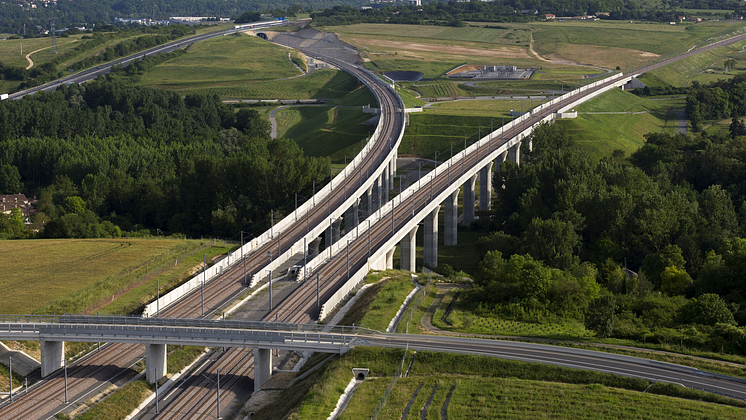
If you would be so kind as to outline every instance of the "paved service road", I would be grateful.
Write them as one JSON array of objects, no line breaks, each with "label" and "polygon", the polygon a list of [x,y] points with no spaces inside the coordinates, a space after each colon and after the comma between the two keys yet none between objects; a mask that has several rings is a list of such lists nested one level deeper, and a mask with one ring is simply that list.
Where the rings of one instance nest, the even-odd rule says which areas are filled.
[{"label": "paved service road", "polygon": [[668,382],[746,400],[746,380],[707,372],[684,366],[651,360],[596,351],[520,342],[453,337],[394,334],[383,334],[381,338],[370,338],[371,344],[378,347],[403,347],[406,342],[409,348],[415,350],[432,351],[483,355],[528,362],[535,362],[641,378],[653,381]]}]

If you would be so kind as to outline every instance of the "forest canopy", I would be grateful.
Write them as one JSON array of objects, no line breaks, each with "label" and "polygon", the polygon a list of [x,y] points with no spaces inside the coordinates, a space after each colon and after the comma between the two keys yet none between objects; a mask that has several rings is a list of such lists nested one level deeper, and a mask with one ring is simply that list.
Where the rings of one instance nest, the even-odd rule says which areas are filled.
[{"label": "forest canopy", "polygon": [[[269,138],[269,124],[254,109],[242,108],[237,111],[221,102],[218,96],[190,95],[184,97],[172,92],[123,85],[101,78],[86,84],[65,86],[52,93],[41,92],[20,101],[0,101],[0,174],[19,174],[25,194],[39,199],[34,221],[47,226],[40,235],[59,237],[111,236],[117,226],[124,230],[147,228],[193,236],[202,235],[232,237],[241,230],[260,231],[269,225],[270,208],[281,214],[293,200],[294,193],[310,189],[313,181],[320,183],[327,179],[330,163],[327,158],[306,157],[298,145],[290,140]],[[20,237],[24,235],[6,233],[6,237]],[[10,184],[0,179],[0,186]],[[6,189],[0,193],[17,193]],[[90,224],[102,226],[88,229]]]}]

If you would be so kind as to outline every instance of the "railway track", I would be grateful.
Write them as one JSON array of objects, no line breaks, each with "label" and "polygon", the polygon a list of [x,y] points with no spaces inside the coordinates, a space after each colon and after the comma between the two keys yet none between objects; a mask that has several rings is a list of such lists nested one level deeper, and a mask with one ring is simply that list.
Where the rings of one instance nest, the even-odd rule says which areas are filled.
[{"label": "railway track", "polygon": [[[362,164],[345,180],[344,185],[336,188],[324,204],[315,206],[308,215],[246,257],[241,264],[234,264],[228,272],[204,286],[204,307],[209,308],[207,314],[243,290],[245,281],[243,263],[250,275],[265,267],[271,259],[267,252],[277,251],[282,253],[309,231],[309,227],[324,222],[329,213],[347,199],[347,194],[355,192],[382,161],[396,139],[403,115],[399,100],[375,77],[348,64],[331,60],[334,64],[364,80],[379,100],[383,123],[380,139]],[[391,218],[384,218],[372,226],[369,239],[362,237],[349,243],[349,260],[340,254],[319,269],[321,302],[327,299],[353,274],[365,265],[367,257],[381,247],[396,230],[401,228],[434,197],[445,190],[451,179],[458,179],[464,167],[480,163],[479,150],[465,157],[464,166],[458,165],[439,170],[430,187],[418,190],[411,199],[394,205]],[[75,379],[68,380],[68,393],[71,400],[83,398],[92,389],[129,370],[128,361],[141,360],[143,351],[140,345],[121,344],[107,346],[98,354],[87,357],[73,366]],[[65,408],[62,381],[62,372],[58,372],[31,388],[28,394],[18,396],[12,404],[6,402],[0,405],[0,419],[45,418]],[[289,322],[307,322],[313,320],[318,309],[316,305],[316,285],[314,281],[306,281],[294,294],[283,301],[266,318]],[[163,418],[205,418],[211,410],[205,384],[196,380],[186,393],[178,396],[171,409],[163,413]],[[216,360],[218,364],[225,367],[227,376],[238,377],[249,374],[253,368],[253,358],[248,349],[236,349],[225,353],[226,361]],[[195,291],[183,300],[161,311],[161,315],[171,317],[202,317],[202,293]],[[640,74],[707,50],[746,39],[746,33],[661,62],[636,72]],[[535,115],[520,125],[512,128],[499,138],[490,140],[487,149],[492,150],[541,119],[542,115]],[[220,405],[230,404],[230,396],[238,380],[220,387],[226,394]],[[580,98],[573,96],[560,102],[546,112],[551,112]],[[587,96],[592,92],[585,92],[580,97]]]},{"label": "railway track", "polygon": [[[246,278],[258,272],[270,263],[272,256],[268,254],[280,255],[304,237],[313,227],[326,222],[332,208],[338,207],[348,198],[348,194],[359,194],[358,190],[385,159],[399,135],[403,120],[403,114],[398,97],[378,78],[354,66],[341,62],[334,62],[336,66],[357,76],[367,85],[378,99],[382,114],[380,135],[370,151],[352,174],[332,190],[326,201],[317,203],[304,218],[300,218],[285,231],[276,233],[273,238],[232,266],[218,278],[206,284],[181,300],[160,311],[160,316],[192,318],[206,316],[245,290]],[[87,397],[93,389],[99,389],[112,378],[120,377],[130,371],[133,362],[141,359],[144,353],[142,345],[113,345],[104,347],[95,357],[88,357],[74,364],[78,377],[74,383],[68,380],[68,398],[73,402]],[[68,407],[64,402],[63,372],[59,371],[29,388],[28,394],[17,395],[11,404],[8,400],[0,405],[0,419],[38,419],[47,418]],[[227,374],[247,374],[248,370],[235,370],[229,366]]]}]

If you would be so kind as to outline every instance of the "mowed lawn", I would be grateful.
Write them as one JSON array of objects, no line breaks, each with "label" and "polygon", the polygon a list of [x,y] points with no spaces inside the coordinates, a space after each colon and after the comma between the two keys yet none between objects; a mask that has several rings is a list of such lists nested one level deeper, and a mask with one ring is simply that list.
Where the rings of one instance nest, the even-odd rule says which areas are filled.
[{"label": "mowed lawn", "polygon": [[51,239],[42,240],[0,241],[0,297],[0,312],[4,314],[26,314],[45,306],[58,299],[74,293],[89,286],[98,280],[130,270],[134,270],[140,263],[167,252],[185,241],[175,240],[116,239]]}]

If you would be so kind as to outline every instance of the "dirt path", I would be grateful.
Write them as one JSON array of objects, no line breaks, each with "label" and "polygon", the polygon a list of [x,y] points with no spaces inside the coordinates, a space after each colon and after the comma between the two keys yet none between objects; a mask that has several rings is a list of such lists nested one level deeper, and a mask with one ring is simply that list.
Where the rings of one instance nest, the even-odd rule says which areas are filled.
[{"label": "dirt path", "polygon": [[51,46],[48,46],[31,52],[26,55],[26,58],[29,64],[28,65],[26,68],[26,70],[27,70],[31,69],[34,65],[34,63],[32,59],[31,60],[31,55],[40,51],[51,48]]},{"label": "dirt path", "polygon": [[531,54],[532,54],[538,59],[542,61],[547,62],[553,63],[553,61],[547,59],[541,56],[533,49],[534,39],[534,34],[533,36],[534,31],[532,30],[530,39],[529,50]]},{"label": "dirt path", "polygon": [[[586,65],[576,62],[568,60],[552,60],[545,58],[541,56],[533,49],[534,39],[534,32],[532,29],[529,47],[529,52],[535,56],[538,60],[555,64],[559,64],[576,66],[581,67],[592,68],[601,70],[607,73],[611,73],[612,70],[604,68],[591,65]],[[599,74],[597,75],[590,75],[588,76],[593,78],[602,76],[604,74]]]}]

